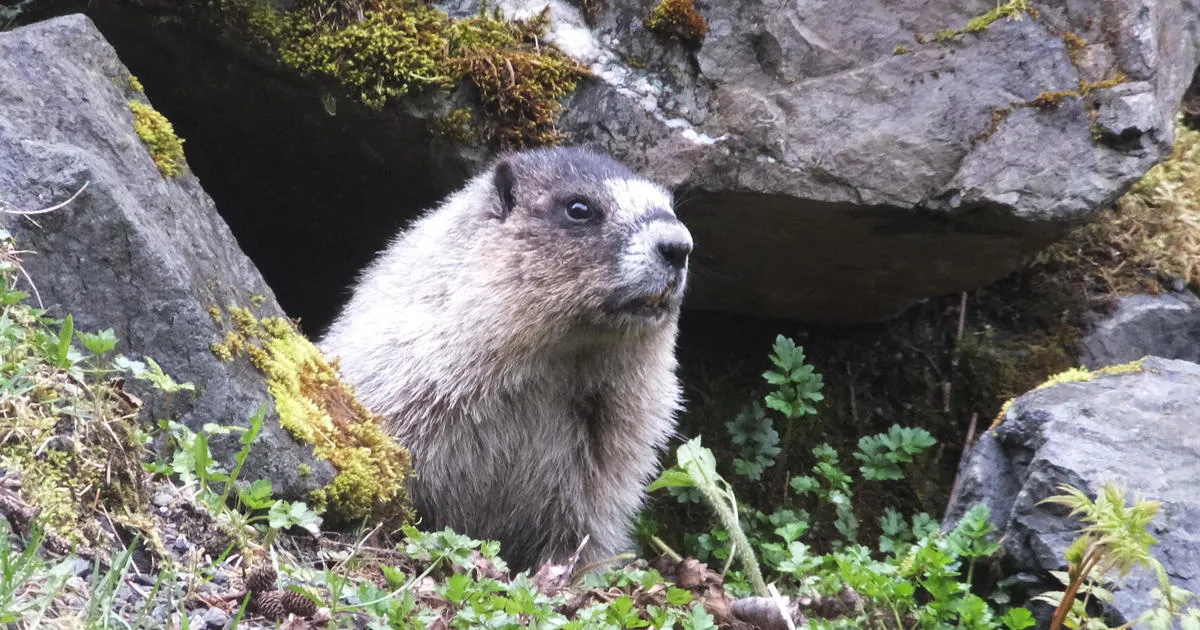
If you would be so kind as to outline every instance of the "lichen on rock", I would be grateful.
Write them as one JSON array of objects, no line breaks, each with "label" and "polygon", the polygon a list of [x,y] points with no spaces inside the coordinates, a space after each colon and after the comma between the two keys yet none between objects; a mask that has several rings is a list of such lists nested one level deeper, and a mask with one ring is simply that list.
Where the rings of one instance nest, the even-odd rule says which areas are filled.
[{"label": "lichen on rock", "polygon": [[176,177],[182,174],[185,161],[183,146],[184,140],[177,136],[171,123],[159,112],[151,106],[138,100],[129,100],[128,105],[133,115],[135,131],[145,145],[158,168],[163,175],[169,177]]},{"label": "lichen on rock", "polygon": [[338,471],[332,482],[314,492],[310,500],[335,521],[349,521],[369,517],[404,523],[411,518],[410,503],[405,483],[412,473],[409,452],[383,431],[381,419],[359,403],[350,388],[338,378],[335,368],[289,320],[279,317],[257,318],[248,307],[229,306],[227,312],[231,326],[222,340],[211,345],[214,355],[226,362],[246,357],[263,376],[274,401],[280,424],[299,442],[313,445],[316,456],[330,461]]}]

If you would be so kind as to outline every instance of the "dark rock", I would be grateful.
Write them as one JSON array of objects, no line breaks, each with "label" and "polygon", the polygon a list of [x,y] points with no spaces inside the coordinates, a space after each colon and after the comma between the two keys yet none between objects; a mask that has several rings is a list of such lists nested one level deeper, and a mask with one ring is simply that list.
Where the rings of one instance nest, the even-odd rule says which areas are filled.
[{"label": "dark rock", "polygon": [[[31,216],[0,214],[21,248],[34,251],[23,260],[43,303],[57,315],[73,314],[76,329],[90,331],[113,328],[120,341],[117,350],[135,357],[150,356],[179,381],[193,381],[198,393],[149,398],[153,417],[184,411],[183,420],[197,430],[205,423],[244,426],[259,407],[272,402],[261,375],[244,362],[222,363],[209,349],[222,333],[207,311],[210,306],[251,305],[253,295],[262,297],[261,314],[282,314],[269,289],[251,262],[240,252],[235,239],[192,174],[165,179],[134,130],[128,100],[142,97],[130,87],[129,73],[88,18],[75,14],[0,34],[0,199],[15,209],[33,210],[58,204],[82,189],[78,197],[57,211]],[[242,479],[270,478],[278,495],[299,498],[332,480],[333,467],[297,443],[272,419],[267,422],[242,473]],[[235,435],[213,443],[214,455],[228,459],[237,444]],[[302,463],[313,471],[309,477],[297,473]]]},{"label": "dark rock", "polygon": [[203,620],[209,630],[219,630],[228,626],[232,620],[228,614],[218,608],[210,608],[203,614]]},{"label": "dark rock", "polygon": [[1170,359],[1177,359],[1200,363],[1200,299],[1190,292],[1177,292],[1158,295],[1137,295],[1119,298],[1113,311],[1092,324],[1080,343],[1080,361],[1087,368],[1095,368],[1129,362],[1150,355]]},{"label": "dark rock", "polygon": [[[1059,492],[1059,484],[1071,484],[1093,497],[1104,482],[1115,482],[1126,489],[1128,501],[1135,493],[1163,504],[1149,531],[1161,542],[1151,550],[1177,586],[1200,593],[1200,497],[1195,488],[1200,466],[1200,364],[1151,357],[1143,362],[1141,371],[1119,374],[1100,374],[1088,381],[1058,384],[1033,391],[1015,400],[998,426],[985,432],[962,466],[947,514],[947,527],[980,501],[988,506],[1013,572],[1039,574],[1045,581],[1031,592],[1058,588],[1044,572],[1065,567],[1063,553],[1081,526],[1061,506],[1037,503]],[[1114,611],[1128,621],[1150,607],[1150,592],[1158,585],[1152,572],[1136,568],[1116,591]]]}]

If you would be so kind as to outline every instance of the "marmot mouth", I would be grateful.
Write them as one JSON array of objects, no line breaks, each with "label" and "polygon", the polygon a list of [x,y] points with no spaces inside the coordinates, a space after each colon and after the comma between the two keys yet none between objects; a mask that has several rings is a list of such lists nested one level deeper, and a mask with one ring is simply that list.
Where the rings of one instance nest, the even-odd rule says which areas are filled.
[{"label": "marmot mouth", "polygon": [[621,310],[631,314],[647,316],[657,316],[668,310],[673,304],[676,292],[677,282],[671,281],[661,292],[642,295],[626,302]]}]

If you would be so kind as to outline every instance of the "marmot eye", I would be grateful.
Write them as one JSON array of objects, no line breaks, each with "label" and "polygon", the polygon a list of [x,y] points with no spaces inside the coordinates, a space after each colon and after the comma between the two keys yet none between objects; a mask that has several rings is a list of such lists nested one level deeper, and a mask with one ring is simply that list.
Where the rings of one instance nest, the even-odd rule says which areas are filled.
[{"label": "marmot eye", "polygon": [[566,216],[573,221],[580,222],[585,222],[594,218],[595,212],[584,201],[576,200],[569,203],[566,208]]}]

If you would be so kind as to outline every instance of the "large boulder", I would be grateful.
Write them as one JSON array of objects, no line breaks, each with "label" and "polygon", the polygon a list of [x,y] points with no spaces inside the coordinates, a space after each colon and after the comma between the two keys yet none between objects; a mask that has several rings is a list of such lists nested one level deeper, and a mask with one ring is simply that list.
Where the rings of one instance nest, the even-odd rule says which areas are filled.
[{"label": "large boulder", "polygon": [[[560,22],[552,40],[587,61],[602,80],[573,98],[562,123],[572,140],[598,143],[656,178],[684,189],[682,212],[697,240],[693,306],[817,321],[846,322],[885,319],[919,298],[984,285],[1018,267],[1024,256],[1054,239],[1064,227],[1109,204],[1169,150],[1179,101],[1200,61],[1200,5],[1193,1],[1123,0],[1107,4],[974,0],[825,3],[783,3],[755,0],[697,3],[710,28],[698,50],[648,34],[642,22],[652,3],[614,0],[589,33],[577,27],[573,13],[552,3]],[[513,1],[509,5],[536,8],[544,3]]]},{"label": "large boulder", "polygon": [[1200,363],[1200,298],[1186,290],[1155,295],[1141,294],[1121,297],[1116,300],[1113,309],[1091,323],[1079,344],[1080,364],[1092,369],[1133,361],[1148,355],[1171,359],[1177,359]]},{"label": "large boulder", "polygon": [[[199,394],[193,399],[184,392],[152,405],[154,413],[183,413],[183,421],[197,431],[204,423],[243,426],[262,404],[272,410],[272,397],[262,376],[245,361],[220,362],[210,347],[224,332],[208,310],[255,303],[260,315],[283,315],[268,286],[246,256],[191,172],[164,176],[136,131],[130,101],[145,102],[116,54],[86,16],[71,15],[0,34],[0,199],[7,208],[28,211],[54,206],[81,192],[58,210],[34,215],[0,214],[21,249],[32,251],[22,261],[43,304],[58,316],[73,315],[75,327],[82,330],[114,329],[120,341],[117,350],[133,357],[150,356],[179,381],[192,381]],[[331,482],[335,472],[330,462],[313,457],[312,447],[297,444],[270,415],[242,473],[242,479],[272,479],[277,495],[298,498]],[[216,441],[216,455],[228,458],[237,440]]]},{"label": "large boulder", "polygon": [[[1104,482],[1116,482],[1129,492],[1163,503],[1149,531],[1161,542],[1151,550],[1177,586],[1200,593],[1200,498],[1195,481],[1200,478],[1200,364],[1152,357],[1106,374],[1096,373],[1089,379],[1046,386],[1015,399],[997,426],[983,433],[962,465],[946,517],[951,524],[977,503],[986,503],[1003,544],[1005,559],[1034,584],[1033,590],[1061,588],[1045,572],[1064,568],[1063,552],[1077,534],[1080,524],[1060,506],[1037,502],[1060,492],[1059,484],[1071,484],[1094,497]],[[1118,588],[1113,610],[1128,621],[1150,607],[1150,593],[1158,584],[1150,571],[1136,570]]]},{"label": "large boulder", "polygon": [[[1198,1],[1122,0],[1106,3],[963,0],[783,4],[758,0],[696,3],[709,28],[702,42],[679,41],[647,30],[644,20],[657,3],[646,0],[503,0],[487,3],[520,18],[550,7],[549,39],[596,74],[570,97],[558,124],[568,143],[593,143],[680,192],[680,211],[698,241],[689,307],[825,322],[861,322],[887,318],[919,298],[984,285],[1018,267],[1026,256],[1112,201],[1166,153],[1172,141],[1172,120],[1200,59]],[[169,114],[192,136],[193,162],[256,257],[286,306],[317,330],[337,306],[338,293],[396,227],[462,181],[482,152],[454,149],[429,132],[439,106],[415,97],[381,112],[367,112],[329,86],[309,84],[238,46],[237,35],[214,33],[171,11],[172,3],[144,0],[106,0],[85,5]],[[480,8],[476,0],[438,2],[454,16],[467,16]]]}]

